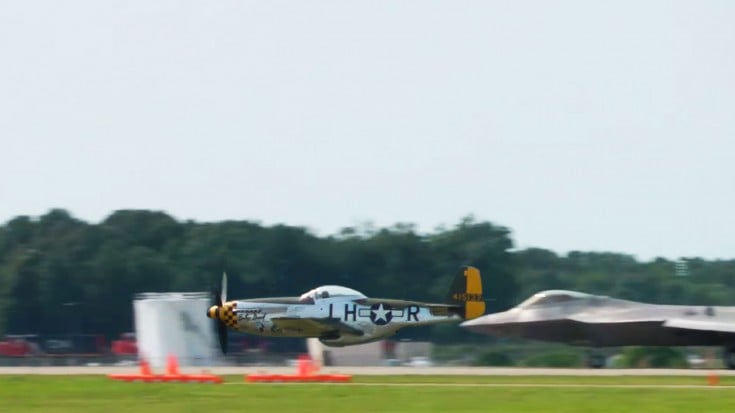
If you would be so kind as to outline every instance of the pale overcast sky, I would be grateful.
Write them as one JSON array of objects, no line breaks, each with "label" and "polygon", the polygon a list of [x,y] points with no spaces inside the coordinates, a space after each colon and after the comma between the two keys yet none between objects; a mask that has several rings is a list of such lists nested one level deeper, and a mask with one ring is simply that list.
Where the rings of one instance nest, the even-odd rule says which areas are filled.
[{"label": "pale overcast sky", "polygon": [[56,206],[94,223],[120,208],[164,210],[178,219],[205,221],[241,219],[306,226],[323,235],[370,219],[377,227],[412,221],[424,232],[443,224],[451,226],[467,213],[511,228],[517,247],[539,246],[564,253],[572,249],[634,253],[638,258],[693,256],[735,258],[735,4],[731,1],[197,1],[39,1],[0,0],[0,223],[19,215],[39,215]]}]

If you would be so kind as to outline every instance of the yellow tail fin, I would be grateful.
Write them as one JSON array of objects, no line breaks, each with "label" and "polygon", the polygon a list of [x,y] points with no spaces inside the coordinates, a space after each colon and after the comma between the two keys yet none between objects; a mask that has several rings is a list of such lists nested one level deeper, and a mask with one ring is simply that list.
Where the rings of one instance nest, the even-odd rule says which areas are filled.
[{"label": "yellow tail fin", "polygon": [[485,302],[482,293],[482,282],[480,272],[477,268],[470,266],[466,266],[461,268],[455,278],[451,289],[447,298],[448,302],[461,305],[464,310],[463,318],[468,319],[476,318],[484,314],[485,310]]}]

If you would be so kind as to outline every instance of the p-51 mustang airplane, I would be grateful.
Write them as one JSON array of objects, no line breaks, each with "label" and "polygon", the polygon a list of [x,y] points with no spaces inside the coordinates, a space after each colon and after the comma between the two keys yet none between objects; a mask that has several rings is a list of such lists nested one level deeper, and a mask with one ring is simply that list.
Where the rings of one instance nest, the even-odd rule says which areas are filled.
[{"label": "p-51 mustang airplane", "polygon": [[339,347],[375,341],[391,335],[403,327],[426,325],[447,322],[457,322],[482,316],[485,310],[480,272],[476,268],[467,266],[460,269],[453,282],[445,303],[439,304],[389,299],[369,298],[357,291],[346,287],[332,285],[320,286],[297,297],[280,297],[227,301],[226,295],[227,285],[226,275],[223,275],[221,291],[215,295],[215,303],[207,312],[208,317],[216,320],[219,341],[223,353],[227,353],[227,334],[228,328],[256,335],[278,337],[315,337],[328,346]]}]

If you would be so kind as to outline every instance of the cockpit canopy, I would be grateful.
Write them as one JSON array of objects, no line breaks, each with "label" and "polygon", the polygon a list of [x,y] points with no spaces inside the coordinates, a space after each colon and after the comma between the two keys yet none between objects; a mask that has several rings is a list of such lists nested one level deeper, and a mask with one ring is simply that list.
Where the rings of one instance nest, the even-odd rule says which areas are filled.
[{"label": "cockpit canopy", "polygon": [[547,290],[535,294],[517,306],[520,308],[531,308],[550,305],[558,305],[581,301],[596,297],[596,296],[589,294],[574,291],[562,290]]},{"label": "cockpit canopy", "polygon": [[367,298],[365,295],[353,289],[341,286],[333,285],[327,285],[315,288],[301,295],[299,301],[303,303],[313,303],[317,300],[334,297],[352,297],[356,299],[362,299]]}]

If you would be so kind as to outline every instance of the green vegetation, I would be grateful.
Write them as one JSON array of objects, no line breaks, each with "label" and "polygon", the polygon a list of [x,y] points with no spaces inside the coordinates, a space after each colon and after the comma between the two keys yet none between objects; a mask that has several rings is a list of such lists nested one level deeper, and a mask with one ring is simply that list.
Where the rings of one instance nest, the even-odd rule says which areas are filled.
[{"label": "green vegetation", "polygon": [[[434,385],[391,386],[379,385],[317,385],[249,384],[227,385],[161,384],[119,383],[98,377],[64,377],[13,376],[0,378],[0,397],[3,413],[65,412],[134,412],[138,413],[193,412],[277,412],[281,413],[338,411],[361,412],[524,412],[556,412],[611,413],[640,412],[655,413],[688,411],[731,412],[734,388],[570,387],[502,387],[462,386],[461,383],[517,383],[601,384],[615,378],[545,377],[531,378],[505,377],[501,378],[408,376],[398,377],[359,377],[357,382],[434,383]],[[702,385],[703,378],[628,378],[622,384],[641,384],[669,383],[672,379],[686,385],[693,380]],[[232,377],[234,383],[242,383],[242,377]]]},{"label": "green vegetation", "polygon": [[[628,376],[624,375],[616,376],[543,376],[469,375],[411,375],[369,376],[354,376],[354,383],[428,383],[453,385],[458,384],[464,384],[537,385],[581,385],[594,386],[617,385],[629,386],[633,385],[648,386],[699,386],[707,384],[707,378],[703,376]],[[721,386],[735,386],[735,376],[723,376],[719,378]],[[233,376],[226,379],[236,382],[242,378]]]},{"label": "green vegetation", "polygon": [[[563,256],[537,248],[514,251],[510,229],[491,223],[465,218],[452,228],[444,228],[422,235],[409,223],[381,229],[368,226],[344,229],[333,236],[319,237],[304,228],[280,225],[265,226],[255,222],[233,221],[213,223],[181,222],[162,212],[139,210],[118,210],[98,224],[82,222],[63,210],[53,210],[38,218],[19,216],[0,226],[0,334],[105,333],[109,339],[133,328],[131,303],[134,293],[169,291],[202,291],[213,287],[223,270],[229,274],[231,297],[297,295],[319,284],[344,284],[370,295],[433,301],[442,301],[456,269],[463,264],[475,265],[483,271],[489,312],[503,310],[539,290],[557,288],[572,289],[642,301],[709,305],[735,304],[735,261],[687,260],[688,276],[675,276],[675,262],[663,259],[642,263],[624,254],[575,252]],[[494,339],[466,332],[455,325],[403,330],[400,337],[431,340],[441,343],[488,343]]]},{"label": "green vegetation", "polygon": [[579,352],[572,349],[565,349],[535,354],[523,361],[523,365],[529,367],[554,367],[558,368],[571,367],[583,367],[584,359],[580,356]]},{"label": "green vegetation", "polygon": [[647,368],[667,367],[668,368],[684,368],[688,367],[688,363],[683,353],[678,349],[667,347],[640,347],[636,346],[627,348],[624,350],[618,363],[618,367]]},{"label": "green vegetation", "polygon": [[507,353],[499,351],[487,351],[480,354],[477,358],[473,364],[479,366],[495,366],[497,367],[512,366],[515,364],[511,357]]}]

